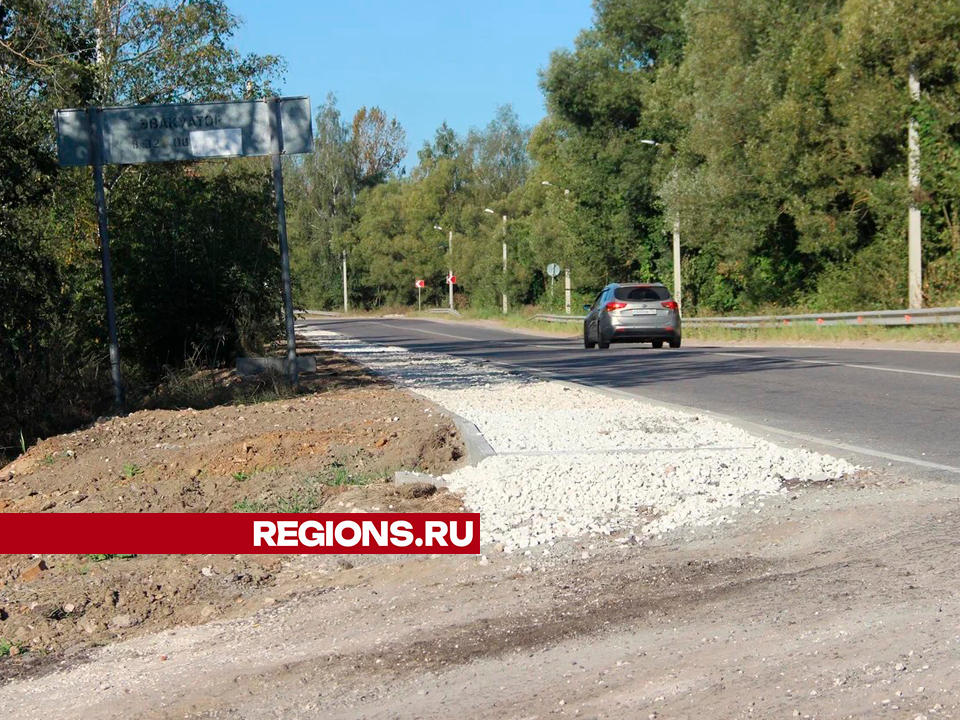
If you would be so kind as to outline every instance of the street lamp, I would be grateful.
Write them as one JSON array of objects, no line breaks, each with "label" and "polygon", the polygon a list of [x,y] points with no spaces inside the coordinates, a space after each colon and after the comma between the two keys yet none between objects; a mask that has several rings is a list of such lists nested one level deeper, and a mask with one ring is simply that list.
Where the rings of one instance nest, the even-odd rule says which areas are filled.
[{"label": "street lamp", "polygon": [[[571,284],[570,269],[568,265],[564,270],[565,276],[564,280],[565,290],[565,314],[571,314],[571,299],[572,295]],[[541,185],[549,187],[558,187],[546,180],[541,181]],[[564,196],[569,196],[570,190],[566,188],[563,188]]]},{"label": "street lamp", "polygon": [[[673,247],[674,291],[675,299],[678,305],[678,310],[682,309],[681,268],[679,210],[674,218],[673,229]],[[661,147],[662,144],[651,139],[640,139],[641,143],[655,147]]]},{"label": "street lamp", "polygon": [[[503,277],[502,306],[502,313],[506,315],[508,312],[508,299],[506,291],[507,279],[507,253],[506,234],[507,214],[502,215],[502,269]],[[490,208],[485,208],[483,212],[491,214],[497,214]]]},{"label": "street lamp", "polygon": [[[454,285],[451,279],[454,277],[452,259],[452,246],[453,230],[448,230],[448,245],[449,267],[448,283],[449,289],[449,307],[452,311],[454,308]],[[442,232],[443,230],[442,226],[434,225],[434,229]]]}]

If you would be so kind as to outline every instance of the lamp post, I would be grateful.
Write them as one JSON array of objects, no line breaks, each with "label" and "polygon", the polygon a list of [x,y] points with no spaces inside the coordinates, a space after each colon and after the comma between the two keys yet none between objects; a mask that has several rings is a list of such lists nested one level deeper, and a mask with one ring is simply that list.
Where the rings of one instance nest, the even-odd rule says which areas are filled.
[{"label": "lamp post", "polygon": [[[507,280],[507,253],[506,234],[507,214],[502,215],[502,279],[503,283],[502,300],[502,312],[504,315],[508,314],[508,298],[506,290]],[[489,208],[485,208],[484,213],[495,214],[493,210]]]},{"label": "lamp post", "polygon": [[[564,281],[565,303],[565,314],[571,314],[571,298],[572,294],[571,287],[571,279],[569,266],[564,268]],[[546,180],[541,181],[541,185],[549,187],[557,187],[550,182]],[[569,196],[570,190],[566,188],[563,188],[564,196]]]},{"label": "lamp post", "polygon": [[[454,308],[454,283],[451,281],[454,276],[452,258],[452,246],[453,230],[448,230],[448,245],[449,267],[448,283],[449,289],[449,307],[452,311]],[[435,224],[434,229],[436,230],[443,231],[443,227]]]},{"label": "lamp post", "polygon": [[[682,310],[681,260],[680,243],[680,220],[678,211],[674,218],[672,235],[673,265],[673,275],[674,295],[678,306],[678,310]],[[655,141],[650,139],[641,139],[641,143],[655,147],[660,147],[661,143]]]}]

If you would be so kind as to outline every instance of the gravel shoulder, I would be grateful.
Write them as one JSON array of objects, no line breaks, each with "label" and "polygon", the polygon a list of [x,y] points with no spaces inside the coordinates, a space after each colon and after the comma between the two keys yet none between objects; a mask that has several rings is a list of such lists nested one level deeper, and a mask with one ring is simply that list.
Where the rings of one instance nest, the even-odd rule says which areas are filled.
[{"label": "gravel shoulder", "polygon": [[[483,557],[357,558],[354,567],[332,566],[330,557],[300,556],[283,561],[289,591],[247,615],[141,635],[62,662],[52,673],[0,685],[0,708],[18,707],[18,716],[72,718],[374,718],[693,717],[955,717],[959,709],[960,581],[952,570],[960,521],[960,488],[877,473],[814,453],[777,447],[723,423],[634,401],[607,403],[599,414],[579,392],[444,356],[414,357],[399,348],[354,344],[328,334],[314,338],[424,396],[477,424],[498,453],[477,466],[439,471],[471,509],[480,509],[486,538]],[[598,475],[600,460],[618,465],[609,479]],[[610,436],[612,418],[629,433]]]}]

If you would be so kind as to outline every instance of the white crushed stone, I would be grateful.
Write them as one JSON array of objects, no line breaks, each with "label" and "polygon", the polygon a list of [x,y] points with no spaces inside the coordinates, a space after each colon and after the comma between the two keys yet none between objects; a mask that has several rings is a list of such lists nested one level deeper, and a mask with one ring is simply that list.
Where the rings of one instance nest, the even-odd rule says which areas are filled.
[{"label": "white crushed stone", "polygon": [[573,388],[557,382],[532,380],[492,365],[441,355],[411,352],[399,346],[377,346],[327,331],[306,328],[303,334],[327,349],[343,353],[474,423],[498,455],[445,476],[451,489],[462,494],[468,508],[481,513],[481,534],[483,543],[502,543],[507,552],[548,543],[560,538],[628,531],[654,536],[683,527],[708,526],[731,521],[730,511],[749,505],[761,506],[763,497],[781,493],[784,480],[834,480],[859,469],[843,460],[801,449],[783,448],[732,425],[706,417],[667,409],[642,400],[612,398],[589,389]]}]

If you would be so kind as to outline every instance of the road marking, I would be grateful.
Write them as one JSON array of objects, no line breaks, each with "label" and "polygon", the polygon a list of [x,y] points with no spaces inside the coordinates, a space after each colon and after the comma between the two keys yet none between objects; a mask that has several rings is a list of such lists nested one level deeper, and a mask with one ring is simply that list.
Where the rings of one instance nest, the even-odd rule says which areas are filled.
[{"label": "road marking", "polygon": [[926,376],[953,379],[960,379],[960,375],[914,370],[848,363],[833,361],[778,357],[773,356],[728,352],[713,352],[712,355],[763,360],[775,360],[785,362],[793,362],[833,366],[837,366],[869,370]]},{"label": "road marking", "polygon": [[[425,330],[415,327],[405,326],[404,329],[411,330],[422,333],[461,340],[472,342],[483,342],[482,340],[433,331]],[[396,329],[396,326],[389,323],[375,321],[372,324],[382,325]]]}]

